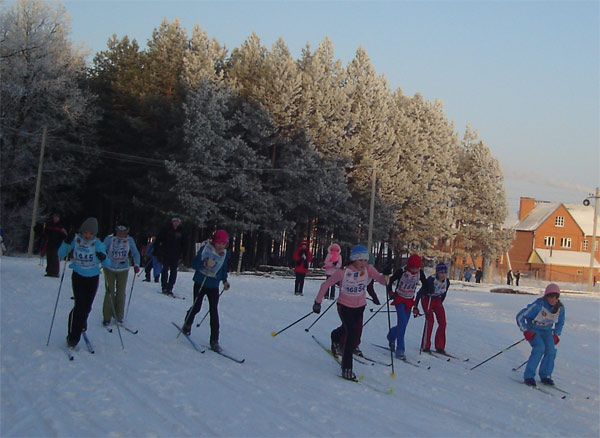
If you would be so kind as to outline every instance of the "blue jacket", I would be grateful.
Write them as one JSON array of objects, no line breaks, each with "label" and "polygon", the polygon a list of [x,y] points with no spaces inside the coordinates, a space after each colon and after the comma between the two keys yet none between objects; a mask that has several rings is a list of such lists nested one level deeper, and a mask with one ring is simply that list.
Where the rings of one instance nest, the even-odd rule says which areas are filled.
[{"label": "blue jacket", "polygon": [[552,313],[553,308],[549,304],[542,296],[516,314],[516,321],[521,331],[532,330],[548,331],[553,330],[555,334],[560,336],[561,334],[565,319],[565,309],[561,302],[558,312]]},{"label": "blue jacket", "polygon": [[435,275],[431,275],[431,276],[427,278],[423,285],[419,290],[416,297],[416,306],[420,300],[422,296],[426,296],[430,298],[441,298],[443,303],[450,285],[449,279],[447,278],[442,282],[437,281]]},{"label": "blue jacket", "polygon": [[131,236],[127,236],[127,238],[123,239],[113,235],[110,235],[105,238],[104,243],[107,255],[107,259],[106,268],[116,272],[128,270],[130,266],[129,261],[129,254],[132,254],[134,266],[140,266],[140,254],[135,244],[134,240]]},{"label": "blue jacket", "polygon": [[[196,271],[193,278],[194,282],[201,284],[205,287],[210,288],[218,288],[220,281],[227,281],[227,274],[229,255],[229,253],[225,248],[224,255],[216,258],[215,249],[212,244],[208,243],[199,248],[199,249],[191,264]],[[217,270],[211,269],[212,266],[216,266],[215,263],[221,263]]]},{"label": "blue jacket", "polygon": [[[59,258],[65,258],[69,253],[73,252],[73,261],[69,266],[75,272],[84,277],[92,277],[100,274],[100,260],[97,258],[96,253],[106,254],[104,243],[95,237],[87,243],[80,234],[76,234],[72,242],[68,244],[63,241],[58,250],[58,254]],[[106,264],[108,258],[106,258],[102,264]]]}]

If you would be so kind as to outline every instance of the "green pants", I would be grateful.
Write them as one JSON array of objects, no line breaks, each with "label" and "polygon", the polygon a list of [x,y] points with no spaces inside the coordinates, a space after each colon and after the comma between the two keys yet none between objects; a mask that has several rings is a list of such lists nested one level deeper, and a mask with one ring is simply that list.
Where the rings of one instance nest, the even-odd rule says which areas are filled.
[{"label": "green pants", "polygon": [[[128,271],[123,271],[117,272],[106,269],[104,269],[105,283],[105,296],[103,306],[103,317],[104,321],[110,321],[112,316],[116,316],[117,321],[122,321],[124,317],[125,297],[126,293],[125,292],[128,276]],[[116,315],[113,315],[113,304],[115,311]]]}]

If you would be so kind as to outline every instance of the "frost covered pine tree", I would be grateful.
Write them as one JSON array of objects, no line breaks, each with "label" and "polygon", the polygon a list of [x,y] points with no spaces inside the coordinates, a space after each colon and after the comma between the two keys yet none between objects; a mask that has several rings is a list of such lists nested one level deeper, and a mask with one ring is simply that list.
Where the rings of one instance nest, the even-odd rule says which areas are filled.
[{"label": "frost covered pine tree", "polygon": [[220,82],[223,78],[225,61],[227,56],[227,50],[215,39],[210,39],[206,31],[205,32],[198,24],[194,26],[189,44],[184,53],[182,78],[186,86],[192,89],[197,86],[202,78],[206,78],[215,82]]},{"label": "frost covered pine tree", "polygon": [[93,159],[85,158],[93,146],[94,125],[98,116],[91,94],[80,85],[86,74],[85,58],[88,54],[72,46],[68,38],[70,30],[68,16],[63,6],[54,6],[40,0],[19,0],[3,7],[0,17],[0,75],[2,79],[0,92],[1,144],[1,221],[15,246],[27,245],[23,238],[27,231],[23,224],[30,222],[43,126],[48,126],[48,132],[42,177],[39,212],[48,214],[52,210],[62,210],[64,215],[70,205],[69,194],[79,189]]}]

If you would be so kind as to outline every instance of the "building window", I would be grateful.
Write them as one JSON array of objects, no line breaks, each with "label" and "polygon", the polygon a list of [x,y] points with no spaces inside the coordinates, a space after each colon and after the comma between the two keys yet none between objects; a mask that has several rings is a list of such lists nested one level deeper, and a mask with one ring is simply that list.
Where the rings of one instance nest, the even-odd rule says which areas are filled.
[{"label": "building window", "polygon": [[555,226],[558,227],[564,227],[564,217],[562,216],[556,216],[555,221]]},{"label": "building window", "polygon": [[572,240],[571,238],[561,238],[561,247],[564,248],[571,248]]},{"label": "building window", "polygon": [[544,246],[549,247],[554,247],[555,243],[555,239],[554,236],[545,236],[544,239]]},{"label": "building window", "polygon": [[584,240],[583,243],[583,251],[587,251],[589,247],[589,243],[588,240]]}]

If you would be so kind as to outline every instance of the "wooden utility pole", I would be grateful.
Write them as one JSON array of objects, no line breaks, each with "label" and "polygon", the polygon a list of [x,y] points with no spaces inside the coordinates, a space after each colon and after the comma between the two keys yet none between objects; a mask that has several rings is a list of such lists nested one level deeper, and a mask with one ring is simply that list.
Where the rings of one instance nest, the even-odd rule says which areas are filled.
[{"label": "wooden utility pole", "polygon": [[41,184],[43,163],[45,147],[46,140],[47,134],[47,126],[44,124],[42,138],[41,149],[38,167],[36,186],[35,192],[30,230],[28,250],[28,258],[33,256],[34,231],[35,225],[37,218],[37,211],[39,199],[39,195]]}]

